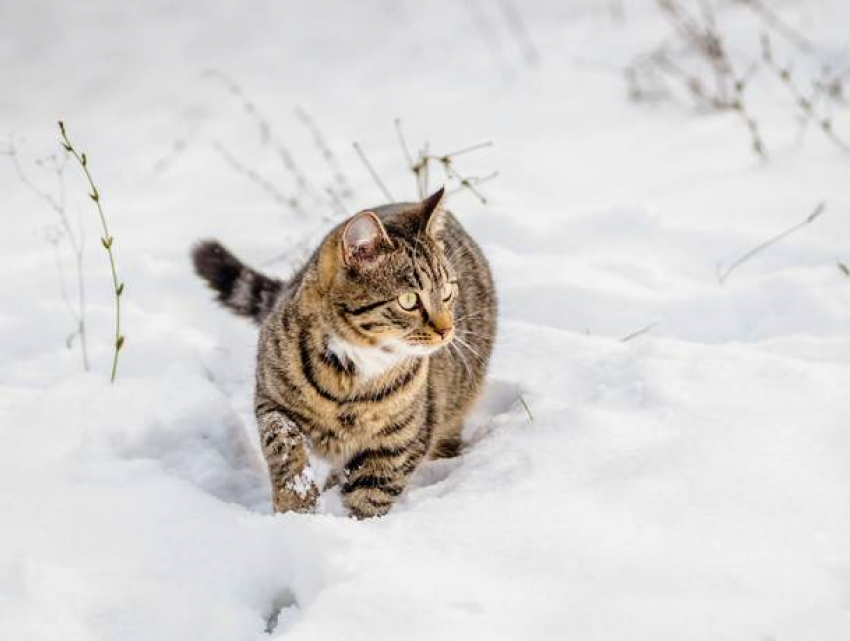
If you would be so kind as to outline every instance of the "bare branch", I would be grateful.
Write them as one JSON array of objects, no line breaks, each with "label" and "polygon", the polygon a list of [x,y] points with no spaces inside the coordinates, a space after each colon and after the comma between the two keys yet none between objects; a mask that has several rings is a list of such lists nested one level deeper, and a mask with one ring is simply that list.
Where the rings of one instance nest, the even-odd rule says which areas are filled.
[{"label": "bare branch", "polygon": [[311,133],[313,138],[314,143],[333,174],[333,178],[335,185],[338,190],[338,195],[342,198],[350,198],[354,192],[352,185],[342,170],[341,164],[313,118],[302,108],[296,106],[295,113],[296,116]]},{"label": "bare branch", "polygon": [[478,150],[483,148],[492,147],[494,143],[491,141],[485,141],[445,154],[439,158],[441,162],[445,159],[452,159],[470,152]]},{"label": "bare branch", "polygon": [[260,188],[276,202],[281,206],[286,208],[300,215],[307,215],[296,198],[288,196],[279,191],[273,182],[261,175],[255,170],[245,165],[241,162],[220,142],[217,141],[213,143],[214,148],[233,170],[245,177]]},{"label": "bare branch", "polygon": [[345,206],[341,199],[331,187],[326,187],[326,192],[329,196],[334,204],[337,211],[339,213],[342,215],[346,215],[347,211]]},{"label": "bare branch", "polygon": [[381,179],[374,167],[369,160],[359,143],[353,142],[352,144],[360,159],[366,168],[376,184],[382,192],[388,202],[394,202],[394,198],[386,186]]},{"label": "bare branch", "polygon": [[224,72],[216,69],[205,70],[202,75],[219,80],[239,102],[247,116],[255,122],[260,136],[260,141],[263,146],[270,145],[286,171],[292,176],[300,194],[309,197],[315,204],[323,205],[321,195],[310,182],[306,174],[296,162],[292,153],[277,134],[270,120],[263,115],[255,102],[250,99],[242,87]]},{"label": "bare branch", "polygon": [[800,33],[789,26],[771,9],[764,4],[761,0],[738,0],[739,3],[748,7],[762,18],[763,22],[772,28],[774,32],[782,36],[789,42],[802,52],[809,52],[814,48],[811,42]]},{"label": "bare branch", "polygon": [[482,177],[472,177],[466,180],[467,184],[461,184],[460,186],[448,191],[446,195],[453,195],[467,189],[475,188],[498,177],[499,173],[498,171],[494,171]]},{"label": "bare branch", "polygon": [[766,34],[762,36],[762,57],[766,67],[774,73],[789,92],[803,116],[815,123],[828,139],[843,151],[850,151],[850,145],[837,135],[834,130],[832,120],[827,116],[819,114],[816,110],[814,101],[803,94],[802,90],[795,84],[790,66],[780,67],[773,55],[770,39]]},{"label": "bare branch", "polygon": [[[61,298],[76,328],[69,337],[79,337],[80,353],[84,372],[90,370],[88,350],[86,315],[86,289],[83,271],[84,257],[84,240],[82,234],[82,222],[78,221],[76,234],[67,214],[65,194],[65,169],[67,165],[67,155],[60,161],[54,153],[35,162],[42,169],[47,165],[54,174],[57,182],[58,198],[35,184],[24,171],[19,161],[16,148],[10,136],[8,147],[0,152],[8,157],[21,183],[32,193],[48,205],[57,217],[61,231],[54,234],[48,233],[47,241],[53,246]],[[71,302],[60,259],[58,246],[61,239],[66,241],[74,257],[76,289],[76,304]],[[66,345],[71,346],[71,342],[66,340]]]}]

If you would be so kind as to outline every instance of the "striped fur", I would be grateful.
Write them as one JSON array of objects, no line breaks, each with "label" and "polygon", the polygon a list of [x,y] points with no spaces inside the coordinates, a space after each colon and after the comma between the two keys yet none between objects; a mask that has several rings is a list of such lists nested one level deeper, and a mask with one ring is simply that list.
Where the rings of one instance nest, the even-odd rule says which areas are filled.
[{"label": "striped fur", "polygon": [[227,308],[239,315],[250,318],[259,324],[268,315],[281,292],[283,284],[280,280],[270,278],[246,266],[218,242],[210,240],[198,242],[193,251],[192,256],[196,272],[216,292],[218,300]]},{"label": "striped fur", "polygon": [[[262,448],[269,467],[275,511],[311,511],[323,486],[310,462],[320,458],[330,466],[351,514],[360,518],[385,514],[404,489],[411,474],[424,459],[458,455],[461,447],[460,433],[464,418],[481,389],[495,334],[496,302],[490,270],[479,248],[451,214],[438,206],[442,192],[422,202],[387,205],[353,217],[330,231],[304,267],[286,284],[250,271],[217,244],[203,243],[195,253],[197,271],[215,288],[225,306],[261,322],[258,349],[255,406]],[[408,310],[411,292],[416,294],[417,307]],[[238,292],[253,292],[248,300]]]}]

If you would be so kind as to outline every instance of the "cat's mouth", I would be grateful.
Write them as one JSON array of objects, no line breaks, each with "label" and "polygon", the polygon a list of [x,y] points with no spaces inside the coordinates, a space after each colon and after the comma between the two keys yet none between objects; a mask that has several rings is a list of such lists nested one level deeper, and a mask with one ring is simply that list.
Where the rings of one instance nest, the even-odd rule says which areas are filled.
[{"label": "cat's mouth", "polygon": [[428,355],[448,345],[454,338],[454,330],[451,329],[447,332],[439,336],[414,335],[406,337],[402,342],[404,350],[416,355]]}]

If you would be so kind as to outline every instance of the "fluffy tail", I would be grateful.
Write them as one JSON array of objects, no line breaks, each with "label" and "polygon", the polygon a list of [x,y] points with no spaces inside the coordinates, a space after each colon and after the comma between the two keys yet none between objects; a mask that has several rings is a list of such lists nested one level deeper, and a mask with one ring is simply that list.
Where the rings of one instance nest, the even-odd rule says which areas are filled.
[{"label": "fluffy tail", "polygon": [[258,324],[271,312],[283,286],[282,281],[265,276],[245,265],[218,242],[210,239],[198,243],[193,249],[192,257],[196,273],[216,292],[217,298],[224,306],[239,315],[251,318]]}]

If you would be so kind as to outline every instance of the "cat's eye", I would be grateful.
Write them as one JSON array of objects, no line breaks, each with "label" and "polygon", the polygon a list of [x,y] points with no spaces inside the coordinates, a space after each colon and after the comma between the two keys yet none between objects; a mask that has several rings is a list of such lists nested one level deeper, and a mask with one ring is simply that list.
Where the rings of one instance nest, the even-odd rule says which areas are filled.
[{"label": "cat's eye", "polygon": [[404,310],[411,311],[417,307],[419,302],[419,298],[417,294],[413,292],[405,292],[399,296],[397,300],[399,304]]},{"label": "cat's eye", "polygon": [[446,283],[442,289],[442,299],[444,303],[450,301],[454,294],[455,288],[454,284],[450,283]]}]

